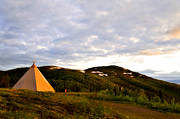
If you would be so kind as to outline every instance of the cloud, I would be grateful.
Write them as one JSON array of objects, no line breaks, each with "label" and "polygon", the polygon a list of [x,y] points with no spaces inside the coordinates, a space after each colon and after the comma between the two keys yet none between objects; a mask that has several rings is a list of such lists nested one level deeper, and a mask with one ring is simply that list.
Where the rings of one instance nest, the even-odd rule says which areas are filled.
[{"label": "cloud", "polygon": [[135,43],[139,42],[139,39],[134,37],[130,37],[129,40],[134,42]]},{"label": "cloud", "polygon": [[174,29],[170,31],[169,30],[168,36],[166,40],[176,39],[180,39],[180,27],[178,27]]},{"label": "cloud", "polygon": [[99,11],[96,13],[97,17],[101,17],[109,15],[108,14],[108,12],[106,11]]},{"label": "cloud", "polygon": [[[7,69],[31,64],[34,59],[41,65],[60,65],[66,67],[80,68],[84,69],[98,64],[105,65],[113,64],[117,65],[121,65],[128,68],[136,70],[140,68],[145,69],[150,67],[145,63],[148,61],[153,64],[154,60],[153,61],[154,56],[159,58],[159,56],[169,55],[177,52],[180,47],[178,37],[179,30],[170,30],[177,27],[179,24],[180,15],[179,0],[175,0],[172,2],[165,1],[161,2],[153,0],[149,1],[145,0],[120,0],[122,1],[114,0],[111,1],[107,0],[93,0],[89,1],[77,0],[30,0],[32,1],[23,0],[19,1],[15,0],[1,0],[0,9],[0,55],[4,57],[0,57],[0,69]],[[170,33],[173,40],[164,40],[165,37],[168,31],[172,31]],[[166,56],[160,60],[166,61],[169,60]],[[159,70],[165,69],[161,63],[162,68]],[[178,56],[175,56],[174,59],[178,59]],[[154,66],[149,68],[153,70]]]},{"label": "cloud", "polygon": [[151,56],[158,55],[162,55],[171,54],[177,51],[178,50],[177,46],[176,48],[172,48],[164,47],[163,48],[161,47],[162,48],[150,49],[140,51],[140,54],[143,55]]},{"label": "cloud", "polygon": [[157,72],[159,72],[154,70],[148,69],[141,71],[141,73],[146,74],[153,74]]}]

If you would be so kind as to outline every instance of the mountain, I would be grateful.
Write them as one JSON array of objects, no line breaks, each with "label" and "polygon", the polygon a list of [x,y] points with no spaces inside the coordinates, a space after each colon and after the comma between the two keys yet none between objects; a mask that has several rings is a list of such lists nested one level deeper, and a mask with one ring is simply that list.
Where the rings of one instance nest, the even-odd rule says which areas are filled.
[{"label": "mountain", "polygon": [[[158,97],[160,100],[170,102],[173,100],[175,102],[180,102],[180,85],[175,84],[156,79],[147,76],[118,66],[109,66],[95,67],[87,69],[83,71],[79,70],[75,70],[54,66],[44,66],[38,68],[54,88],[57,92],[63,92],[65,88],[69,91],[76,92],[104,92],[108,93],[112,95],[120,95],[122,92],[124,95],[137,96],[145,96],[149,99],[153,99],[154,97]],[[0,87],[3,88],[11,88],[23,75],[28,69],[29,68],[16,68],[18,69],[14,69],[6,71],[0,71]]]},{"label": "mountain", "polygon": [[[134,119],[136,118],[141,119],[165,119],[180,119],[180,85],[167,82],[149,77],[145,75],[117,66],[107,66],[95,67],[84,70],[75,70],[54,66],[42,66],[44,67],[39,67],[39,69],[56,91],[56,93],[44,92],[39,92],[24,90],[6,89],[12,87],[23,75],[29,68],[19,68],[6,71],[0,71],[0,118],[50,118],[54,119],[63,118],[71,119],[72,118],[76,119],[83,118],[83,119],[94,118]],[[63,89],[68,89],[68,92],[65,94]]]},{"label": "mountain", "polygon": [[180,77],[173,77],[167,76],[169,77],[165,76],[167,77],[160,76],[158,76],[154,78],[165,80],[163,81],[167,81],[173,83],[180,84]]},{"label": "mountain", "polygon": [[167,100],[175,97],[178,100],[176,101],[180,101],[180,85],[175,84],[160,80],[149,77],[145,75],[141,74],[137,72],[134,72],[130,70],[121,67],[115,66],[104,66],[100,67],[96,67],[92,68],[86,70],[87,73],[92,73],[93,71],[97,71],[102,72],[107,75],[106,78],[115,84],[121,87],[125,87],[130,93],[131,91],[135,93],[135,92],[139,93],[145,93],[148,97],[158,96],[161,98],[166,98]]},{"label": "mountain", "polygon": [[177,80],[167,80],[168,82],[177,83],[175,84],[180,84],[180,80],[179,79]]}]

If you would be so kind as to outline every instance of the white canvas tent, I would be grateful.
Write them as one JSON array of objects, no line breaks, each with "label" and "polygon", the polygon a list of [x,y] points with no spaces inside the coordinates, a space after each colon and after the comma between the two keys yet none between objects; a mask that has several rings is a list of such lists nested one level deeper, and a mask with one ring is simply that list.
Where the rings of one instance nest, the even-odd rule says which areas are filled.
[{"label": "white canvas tent", "polygon": [[30,68],[20,79],[13,87],[15,89],[27,89],[37,91],[53,92],[55,92],[55,90],[53,88],[45,78],[39,70],[35,64],[34,62],[33,64]]}]

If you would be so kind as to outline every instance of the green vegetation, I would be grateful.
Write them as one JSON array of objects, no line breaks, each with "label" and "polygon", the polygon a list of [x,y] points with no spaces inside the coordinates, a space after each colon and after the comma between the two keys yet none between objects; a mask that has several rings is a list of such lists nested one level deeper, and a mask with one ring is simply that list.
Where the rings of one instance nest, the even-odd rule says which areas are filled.
[{"label": "green vegetation", "polygon": [[[123,103],[127,103],[133,105],[144,107],[163,112],[176,113],[180,113],[180,85],[175,84],[155,79],[152,78],[133,71],[116,66],[96,67],[85,70],[85,73],[78,70],[64,69],[65,68],[57,69],[52,69],[51,70],[52,66],[39,67],[40,70],[53,87],[55,88],[56,92],[64,92],[64,89],[68,89],[68,92],[78,92],[78,94],[71,93],[68,98],[59,93],[54,94],[48,93],[28,92],[31,94],[29,98],[36,96],[28,102],[34,101],[27,106],[27,112],[25,113],[21,112],[20,108],[22,105],[17,102],[11,103],[7,103],[5,109],[11,110],[7,112],[3,110],[0,114],[16,115],[15,109],[16,110],[19,110],[17,115],[29,115],[29,113],[38,117],[43,116],[43,114],[49,114],[48,110],[49,110],[48,104],[39,104],[44,106],[38,108],[45,112],[39,112],[34,109],[34,103],[36,107],[36,100],[40,100],[44,103],[47,99],[50,104],[49,107],[53,108],[52,112],[57,113],[54,108],[58,107],[57,111],[62,105],[66,106],[61,109],[66,111],[58,116],[54,113],[51,117],[56,116],[55,118],[65,117],[70,118],[71,116],[74,118],[87,118],[92,117],[89,115],[97,115],[95,112],[102,111],[98,118],[104,118],[110,116],[120,116],[124,118],[128,115],[125,115],[120,112],[116,112],[112,109],[108,110],[98,102],[108,102],[107,104],[114,102],[116,102],[115,106]],[[0,71],[0,88],[11,88],[23,75],[29,68],[20,68],[7,71]],[[24,96],[28,98],[27,91],[17,91],[12,95],[19,95],[14,98],[22,101]],[[9,102],[14,96],[11,96],[11,91],[2,90],[4,93],[8,92],[8,96],[4,96],[0,97],[0,101],[5,101]],[[71,102],[78,107],[70,107],[73,105],[68,102]],[[65,100],[68,106],[63,105]],[[77,101],[81,99],[82,105]],[[28,109],[32,107],[33,112],[28,112],[32,109]],[[5,108],[1,104],[0,109]],[[75,109],[69,111],[69,107]],[[50,99],[54,100],[56,102],[51,102]],[[105,74],[101,76],[97,73]],[[40,95],[39,99],[36,95]],[[77,117],[73,117],[75,113]],[[85,93],[79,93],[81,92],[86,92]],[[59,102],[64,102],[62,103],[59,104]],[[68,111],[71,112],[69,115]],[[58,105],[53,104],[58,103]],[[76,105],[81,105],[80,107]],[[16,105],[18,108],[16,109]]]},{"label": "green vegetation", "polygon": [[113,118],[120,117],[124,117],[117,113],[110,113],[111,110],[105,109],[103,105],[100,102],[77,96],[73,95],[71,95],[65,96],[64,94],[56,93],[51,93],[37,92],[25,90],[18,90],[0,89],[0,118],[26,118],[30,119],[30,118],[34,119],[35,117],[40,118],[49,118],[53,119],[60,118],[66,119],[67,118],[83,118],[81,119],[90,118],[104,118],[113,117]]},{"label": "green vegetation", "polygon": [[165,101],[163,101],[157,96],[151,99],[148,99],[145,95],[143,96],[138,96],[140,97],[134,96],[132,96],[121,94],[117,96],[104,94],[100,93],[99,93],[95,95],[87,95],[85,96],[89,98],[90,99],[100,100],[107,101],[112,101],[118,103],[130,103],[138,105],[145,106],[145,107],[160,111],[165,112],[171,112],[180,113],[180,105],[179,103],[175,103],[173,99],[170,104]]},{"label": "green vegetation", "polygon": [[[175,84],[155,79],[146,76],[117,66],[96,67],[85,70],[87,72],[83,73],[77,70],[63,69],[54,69],[52,70],[50,66],[45,66],[47,67],[41,67],[39,68],[40,70],[53,87],[55,88],[56,92],[64,92],[65,87],[67,90],[68,88],[68,92],[97,92],[107,90],[113,95],[118,96],[118,95],[123,92],[125,96],[126,95],[139,97],[140,96],[144,96],[151,100],[155,97],[159,97],[162,102],[172,103],[172,99],[175,103],[180,103],[180,85]],[[0,72],[0,87],[3,88],[11,88],[23,75],[28,69],[29,68],[20,68],[16,69],[2,72]],[[93,74],[92,71],[97,71],[104,72],[102,73],[109,75],[107,76],[100,76],[97,74]]]},{"label": "green vegetation", "polygon": [[4,89],[0,89],[0,118],[11,119],[35,119],[33,118],[42,119],[46,118],[57,119],[108,119],[106,118],[113,119],[144,119],[145,116],[148,119],[180,119],[180,114],[176,113],[164,113],[156,111],[152,111],[152,110],[131,104],[120,104],[124,102],[130,101],[130,98],[117,96],[113,96],[101,94],[91,93],[79,93],[81,92],[75,93],[70,93],[70,92],[65,95],[64,93],[57,93],[39,92],[24,90]]}]

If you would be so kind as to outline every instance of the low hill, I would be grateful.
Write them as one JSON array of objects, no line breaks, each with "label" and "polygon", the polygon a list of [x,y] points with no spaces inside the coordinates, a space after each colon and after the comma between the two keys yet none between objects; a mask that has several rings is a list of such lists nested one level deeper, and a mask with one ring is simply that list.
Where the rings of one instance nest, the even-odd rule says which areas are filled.
[{"label": "low hill", "polygon": [[[137,72],[134,72],[130,70],[121,67],[115,66],[104,66],[102,67],[97,67],[91,68],[86,70],[87,73],[97,72],[98,71],[103,73],[101,74],[105,74],[107,75],[106,78],[108,79],[115,84],[116,84],[116,86],[125,88],[134,92],[137,92],[137,96],[140,93],[144,93],[150,97],[159,96],[160,98],[169,100],[173,98],[175,98],[179,103],[180,101],[180,85],[171,83],[164,81],[152,78],[145,75],[141,74]],[[98,75],[100,74],[96,73],[94,74],[98,74]]]},{"label": "low hill", "polygon": [[[38,67],[42,73],[50,83],[55,89],[58,92],[63,92],[66,87],[68,91],[77,92],[102,92],[108,94],[117,96],[122,94],[124,95],[128,95],[134,97],[143,96],[149,99],[150,100],[154,100],[152,99],[156,98],[162,102],[169,102],[167,103],[176,102],[180,102],[180,85],[175,84],[155,79],[152,78],[144,75],[121,67],[115,66],[108,66],[96,67],[90,68],[84,71],[78,70],[66,69],[61,67],[51,66],[46,66],[42,67]],[[23,75],[28,69],[29,68],[19,68],[15,69],[6,71],[1,71],[0,74],[0,87],[3,88],[11,88]]]},{"label": "low hill", "polygon": [[[148,119],[180,119],[180,85],[175,84],[167,82],[152,78],[147,76],[121,67],[115,66],[109,66],[95,67],[87,69],[83,71],[79,70],[75,70],[54,66],[46,66],[42,67],[39,67],[39,69],[46,78],[55,89],[57,93],[47,93],[24,90],[4,89],[5,88],[11,88],[23,75],[29,68],[19,68],[6,71],[0,71],[0,89],[0,99],[0,118],[50,118],[54,119],[59,118],[105,118],[130,119],[144,119],[145,116]],[[65,97],[64,89],[68,89],[68,93]]]}]

